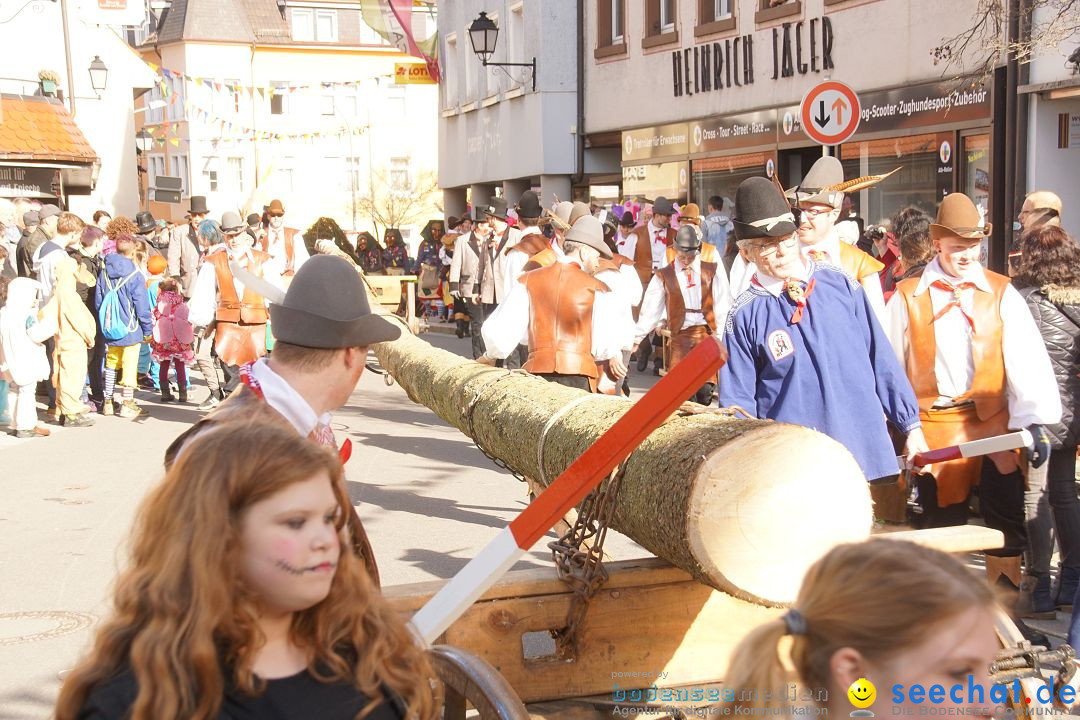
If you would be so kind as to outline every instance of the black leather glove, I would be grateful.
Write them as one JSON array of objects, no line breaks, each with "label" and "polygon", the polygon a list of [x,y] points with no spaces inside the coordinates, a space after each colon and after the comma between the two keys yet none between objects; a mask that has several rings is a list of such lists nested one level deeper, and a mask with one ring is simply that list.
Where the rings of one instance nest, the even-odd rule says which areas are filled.
[{"label": "black leather glove", "polygon": [[1033,443],[1029,450],[1029,462],[1033,468],[1038,468],[1045,464],[1049,458],[1051,450],[1050,438],[1048,433],[1042,425],[1035,424],[1028,427],[1027,429],[1031,434],[1033,438]]}]

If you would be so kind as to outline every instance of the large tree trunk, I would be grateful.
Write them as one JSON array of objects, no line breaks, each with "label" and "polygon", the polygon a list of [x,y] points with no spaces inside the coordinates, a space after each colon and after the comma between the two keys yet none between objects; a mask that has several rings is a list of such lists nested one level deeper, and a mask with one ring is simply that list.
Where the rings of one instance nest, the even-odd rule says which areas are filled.
[{"label": "large tree trunk", "polygon": [[[659,556],[712,586],[749,601],[771,605],[792,602],[806,568],[837,543],[866,539],[872,523],[872,506],[866,481],[850,452],[828,437],[806,428],[757,420],[736,419],[713,414],[675,415],[646,439],[627,461],[612,527]],[[523,373],[491,368],[434,347],[409,333],[398,340],[373,346],[380,362],[415,402],[423,404],[520,473],[547,486],[626,411],[631,402],[618,398],[588,394]]]}]

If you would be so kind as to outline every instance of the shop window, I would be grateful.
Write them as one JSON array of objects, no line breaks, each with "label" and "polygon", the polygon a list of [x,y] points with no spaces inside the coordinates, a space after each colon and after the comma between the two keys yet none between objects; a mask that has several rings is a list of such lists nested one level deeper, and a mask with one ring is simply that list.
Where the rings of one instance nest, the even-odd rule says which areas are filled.
[{"label": "shop window", "polygon": [[678,3],[674,0],[645,0],[645,31],[641,46],[645,49],[678,42],[677,17]]},{"label": "shop window", "polygon": [[698,0],[698,22],[695,28],[695,37],[736,30],[736,20],[734,14],[734,7],[736,0]]},{"label": "shop window", "polygon": [[985,219],[989,219],[990,173],[990,137],[987,133],[962,137],[963,146],[961,172],[961,184],[962,190],[977,206]]},{"label": "shop window", "polygon": [[755,15],[755,23],[761,24],[782,18],[800,15],[802,12],[802,0],[757,0],[758,5],[758,9]]},{"label": "shop window", "polygon": [[626,0],[597,0],[597,47],[593,54],[595,58],[609,57],[615,55],[623,55],[627,54],[625,16],[626,8]]},{"label": "shop window", "polygon": [[934,218],[940,193],[938,173],[940,140],[937,134],[918,135],[847,143],[841,147],[841,160],[846,178],[887,173],[899,167],[899,171],[879,185],[848,195],[854,203],[856,214],[864,220],[864,226],[887,224],[899,210],[914,205]]},{"label": "shop window", "polygon": [[724,206],[728,208],[733,207],[735,194],[739,185],[747,178],[767,175],[770,161],[775,168],[775,152],[769,151],[695,160],[692,162],[691,197],[704,211],[709,197],[718,196],[724,199]]}]

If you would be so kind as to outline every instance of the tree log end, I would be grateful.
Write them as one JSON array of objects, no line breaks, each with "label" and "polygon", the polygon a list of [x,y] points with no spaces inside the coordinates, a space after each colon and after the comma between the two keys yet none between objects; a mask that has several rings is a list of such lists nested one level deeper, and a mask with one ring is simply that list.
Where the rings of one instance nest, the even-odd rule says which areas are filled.
[{"label": "tree log end", "polygon": [[701,579],[731,595],[757,604],[774,606],[793,603],[807,568],[837,544],[866,540],[873,524],[873,506],[867,482],[852,454],[837,441],[810,429],[781,423],[772,423],[747,432],[708,455],[701,466],[689,498],[686,531],[690,551],[701,567]]}]

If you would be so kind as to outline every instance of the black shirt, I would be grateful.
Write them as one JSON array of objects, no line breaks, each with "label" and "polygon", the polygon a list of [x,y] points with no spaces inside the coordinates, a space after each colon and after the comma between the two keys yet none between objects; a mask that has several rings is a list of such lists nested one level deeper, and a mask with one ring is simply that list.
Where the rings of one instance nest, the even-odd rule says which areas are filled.
[{"label": "black shirt", "polygon": [[[352,720],[368,704],[368,698],[351,684],[338,682],[328,684],[315,679],[306,669],[293,676],[265,681],[265,691],[254,698],[235,689],[227,687],[218,718],[222,720],[307,720],[314,717],[323,720]],[[112,679],[101,684],[91,692],[78,716],[78,720],[124,720],[129,717],[138,692],[134,672],[125,670]],[[384,702],[366,717],[371,720],[400,720],[404,716],[397,699]]]}]

